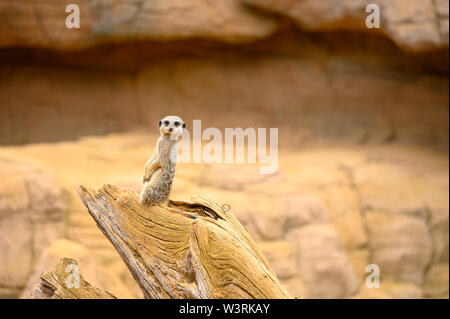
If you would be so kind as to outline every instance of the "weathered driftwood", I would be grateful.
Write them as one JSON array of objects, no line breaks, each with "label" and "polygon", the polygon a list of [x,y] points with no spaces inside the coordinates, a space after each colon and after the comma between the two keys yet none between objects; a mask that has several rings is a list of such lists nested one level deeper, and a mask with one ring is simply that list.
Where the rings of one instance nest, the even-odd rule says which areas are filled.
[{"label": "weathered driftwood", "polygon": [[32,294],[33,297],[39,299],[115,299],[116,297],[105,291],[94,287],[85,281],[78,271],[72,272],[74,270],[73,266],[78,267],[77,261],[69,258],[64,258],[59,260],[53,270],[49,272],[45,272],[41,275],[39,284],[35,291]]},{"label": "weathered driftwood", "polygon": [[283,289],[271,267],[246,230],[231,212],[203,197],[195,197],[190,202],[170,201],[169,206],[155,206],[147,207],[141,204],[134,192],[106,184],[98,192],[83,186],[79,187],[79,195],[99,227],[112,243],[140,286],[146,298],[291,298],[287,291]]}]

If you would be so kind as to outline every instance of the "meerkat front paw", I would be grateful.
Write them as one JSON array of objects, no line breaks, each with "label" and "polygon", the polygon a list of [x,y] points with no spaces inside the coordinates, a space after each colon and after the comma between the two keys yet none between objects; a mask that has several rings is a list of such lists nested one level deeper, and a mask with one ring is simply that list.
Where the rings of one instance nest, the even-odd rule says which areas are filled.
[{"label": "meerkat front paw", "polygon": [[145,183],[149,181],[151,177],[153,171],[146,169],[143,177],[143,183]]}]

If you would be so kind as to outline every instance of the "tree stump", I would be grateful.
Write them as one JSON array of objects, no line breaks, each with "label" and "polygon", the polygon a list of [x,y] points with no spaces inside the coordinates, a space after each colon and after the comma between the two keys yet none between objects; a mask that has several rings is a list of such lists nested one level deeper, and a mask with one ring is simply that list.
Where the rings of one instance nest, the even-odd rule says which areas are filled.
[{"label": "tree stump", "polygon": [[[41,276],[37,289],[32,294],[32,296],[37,299],[116,299],[116,297],[105,291],[94,287],[85,281],[78,271],[78,262],[69,258],[64,258],[59,260],[53,270],[49,272],[44,272]],[[75,273],[71,273],[74,269],[73,266],[77,267]]]},{"label": "tree stump", "polygon": [[262,298],[292,298],[286,290],[282,288],[273,270],[244,227],[230,211],[203,197],[193,197],[191,201],[170,201],[168,205],[156,205],[148,207],[141,204],[136,193],[110,185],[106,185],[96,192],[82,185],[78,189],[80,197],[99,227],[118,252],[142,290],[145,298]]}]

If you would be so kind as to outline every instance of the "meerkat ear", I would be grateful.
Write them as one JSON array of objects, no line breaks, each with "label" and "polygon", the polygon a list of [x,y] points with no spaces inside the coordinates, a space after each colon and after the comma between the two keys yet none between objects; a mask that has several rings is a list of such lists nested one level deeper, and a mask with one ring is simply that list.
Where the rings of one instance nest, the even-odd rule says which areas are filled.
[{"label": "meerkat ear", "polygon": [[161,119],[159,122],[159,127],[161,127],[162,123]]},{"label": "meerkat ear", "polygon": [[183,122],[182,127],[184,130],[187,126],[186,123]]}]

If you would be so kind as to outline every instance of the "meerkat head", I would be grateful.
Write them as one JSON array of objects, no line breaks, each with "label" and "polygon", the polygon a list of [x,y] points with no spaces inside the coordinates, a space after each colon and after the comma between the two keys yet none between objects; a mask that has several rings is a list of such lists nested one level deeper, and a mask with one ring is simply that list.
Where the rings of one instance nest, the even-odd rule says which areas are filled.
[{"label": "meerkat head", "polygon": [[168,136],[171,138],[169,139],[175,140],[181,135],[186,128],[186,124],[180,117],[176,116],[167,116],[165,117],[159,121],[159,126],[161,134],[161,135]]}]

